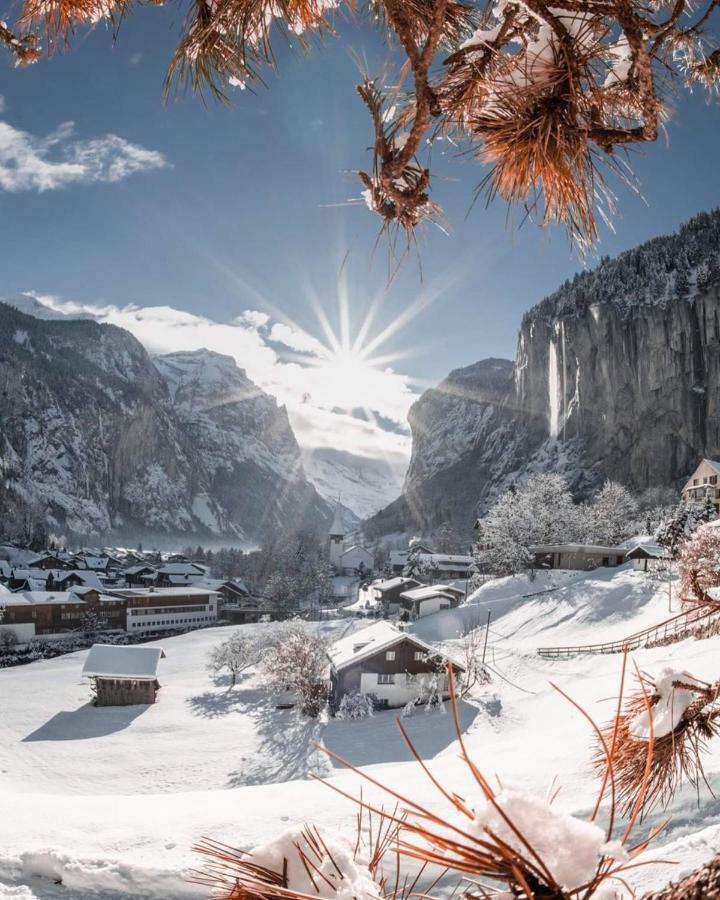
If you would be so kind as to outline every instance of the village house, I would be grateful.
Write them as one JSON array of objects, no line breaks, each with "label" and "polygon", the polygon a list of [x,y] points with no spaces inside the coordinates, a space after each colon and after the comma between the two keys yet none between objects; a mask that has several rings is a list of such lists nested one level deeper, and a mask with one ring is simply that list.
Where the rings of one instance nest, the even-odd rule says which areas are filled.
[{"label": "village house", "polygon": [[397,614],[403,606],[400,599],[402,593],[411,589],[421,587],[421,582],[413,578],[400,576],[390,579],[373,583],[371,586],[371,592],[373,600],[382,604],[385,615]]},{"label": "village house", "polygon": [[[423,576],[431,580],[437,578],[448,580],[459,580],[468,578],[474,566],[474,558],[470,555],[436,553],[423,544],[413,546],[417,561],[423,572]],[[390,566],[393,573],[402,574],[406,569],[410,560],[410,550],[395,550],[390,552]]]},{"label": "village house", "polygon": [[113,589],[108,592],[111,596],[125,601],[127,614],[126,630],[131,633],[151,632],[195,628],[209,625],[218,622],[218,593],[213,590],[189,586],[163,589],[150,587]]},{"label": "village house", "polygon": [[159,661],[166,656],[162,648],[143,646],[125,646],[96,644],[91,647],[82,671],[82,675],[92,680],[95,691],[95,706],[118,706],[154,703],[160,686],[157,678]]},{"label": "village house", "polygon": [[37,637],[63,637],[70,633],[84,630],[88,623],[88,613],[94,614],[96,627],[104,631],[125,631],[125,603],[115,598],[103,595],[93,588],[80,588],[76,591],[28,591],[3,594],[1,604],[4,609],[2,627],[11,630],[22,643]]},{"label": "village house", "polygon": [[156,585],[159,587],[178,587],[184,585],[188,585],[205,580],[208,574],[206,568],[199,564],[187,562],[172,562],[161,567],[157,570]]},{"label": "village house", "polygon": [[657,544],[647,543],[637,545],[627,552],[625,556],[625,561],[632,561],[634,569],[645,572],[654,571],[668,564],[671,558],[665,549]]},{"label": "village house", "polygon": [[355,544],[343,550],[340,558],[339,569],[341,574],[348,575],[371,573],[373,567],[373,554],[367,549],[359,545]]},{"label": "village house", "polygon": [[457,607],[460,603],[464,596],[464,591],[445,585],[439,584],[428,586],[421,586],[407,590],[400,594],[399,601],[402,610],[406,611],[411,620],[441,611]]},{"label": "village house", "polygon": [[145,564],[138,564],[129,567],[122,572],[123,576],[128,586],[142,586],[155,582],[157,578],[157,570],[152,566]]},{"label": "village house", "polygon": [[[401,707],[422,695],[422,678],[438,678],[437,693],[444,697],[448,697],[448,678],[444,667],[447,660],[436,648],[386,622],[378,622],[337,641],[330,649],[330,701],[333,709],[337,709],[345,694],[359,692],[372,697],[376,708]],[[464,670],[461,665],[453,663],[457,678]]]},{"label": "village house", "polygon": [[54,553],[47,552],[39,555],[35,558],[26,563],[26,568],[36,569],[53,570],[64,570],[78,568],[74,563],[65,559]]},{"label": "village house", "polygon": [[715,509],[716,516],[720,516],[720,487],[718,487],[718,477],[720,473],[720,461],[703,459],[687,481],[682,490],[682,497],[685,502],[700,502],[707,499],[711,501]]},{"label": "village house", "polygon": [[[408,549],[400,550],[390,550],[389,557],[389,564],[391,569],[394,574],[402,574],[408,562],[410,552]],[[433,551],[427,546],[420,544],[415,549],[420,553],[426,556],[432,555]]]},{"label": "village house", "polygon": [[548,569],[560,569],[586,571],[602,567],[616,567],[625,563],[626,548],[618,546],[608,546],[585,544],[566,543],[566,544],[533,545],[529,549],[533,557],[533,568]]}]

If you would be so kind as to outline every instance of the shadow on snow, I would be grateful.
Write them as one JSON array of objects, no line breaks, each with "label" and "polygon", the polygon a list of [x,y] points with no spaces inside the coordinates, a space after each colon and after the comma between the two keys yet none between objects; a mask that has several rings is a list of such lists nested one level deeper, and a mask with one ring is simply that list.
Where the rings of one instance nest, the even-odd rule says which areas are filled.
[{"label": "shadow on snow", "polygon": [[137,718],[148,709],[148,705],[142,704],[128,706],[106,707],[96,707],[90,702],[75,710],[59,712],[32,733],[23,738],[21,742],[81,740],[103,737],[125,729]]}]

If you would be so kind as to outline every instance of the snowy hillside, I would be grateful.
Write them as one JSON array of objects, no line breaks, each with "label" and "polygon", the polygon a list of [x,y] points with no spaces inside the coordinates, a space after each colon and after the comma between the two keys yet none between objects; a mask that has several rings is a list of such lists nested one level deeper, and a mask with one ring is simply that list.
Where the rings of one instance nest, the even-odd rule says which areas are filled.
[{"label": "snowy hillside", "polygon": [[[336,769],[311,743],[316,739],[400,792],[415,791],[434,809],[444,808],[397,735],[392,712],[378,712],[371,720],[314,722],[277,709],[252,673],[230,693],[225,683],[214,683],[205,668],[206,650],[233,629],[213,629],[162,641],[168,658],[161,663],[159,703],[150,707],[92,708],[80,676],[84,652],[0,672],[0,695],[3,699],[3,739],[0,743],[0,806],[14,813],[0,818],[0,897],[5,884],[15,897],[83,900],[141,896],[158,898],[204,896],[202,890],[182,881],[182,872],[197,864],[189,847],[204,835],[245,849],[295,824],[309,821],[352,832],[354,805],[307,776],[313,770],[330,776],[333,783],[357,796],[361,784],[356,775]],[[628,634],[667,617],[667,586],[625,569],[598,573],[545,573],[533,581],[520,577],[487,583],[466,607],[425,619],[414,627],[423,638],[453,641],[464,624],[484,623],[488,608],[492,613],[488,658],[494,680],[461,708],[461,718],[468,748],[482,771],[545,796],[557,775],[557,807],[587,817],[598,787],[590,769],[591,732],[587,724],[550,685],[552,679],[602,723],[612,716],[621,663],[619,656],[579,656],[566,661],[547,662],[534,654],[537,645],[585,643]],[[675,860],[677,865],[636,869],[631,880],[642,886],[658,886],[712,855],[720,840],[720,807],[703,787],[699,809],[694,791],[685,787],[673,806],[674,822],[649,857]],[[465,795],[471,785],[459,761],[450,715],[419,712],[405,722],[423,757],[445,785]],[[651,673],[672,662],[702,678],[716,678],[720,637],[633,653],[640,668]],[[707,779],[717,788],[720,778],[720,743],[714,743],[705,758]],[[337,635],[358,622],[319,625]],[[377,788],[364,784],[365,799],[379,799]],[[651,815],[645,825],[659,821],[660,813]]]},{"label": "snowy hillside", "polygon": [[401,491],[407,465],[406,459],[399,457],[395,459],[376,459],[329,448],[304,448],[302,452],[303,463],[308,479],[326,500],[334,502],[340,497],[342,504],[348,508],[360,519],[368,518],[396,498]]}]

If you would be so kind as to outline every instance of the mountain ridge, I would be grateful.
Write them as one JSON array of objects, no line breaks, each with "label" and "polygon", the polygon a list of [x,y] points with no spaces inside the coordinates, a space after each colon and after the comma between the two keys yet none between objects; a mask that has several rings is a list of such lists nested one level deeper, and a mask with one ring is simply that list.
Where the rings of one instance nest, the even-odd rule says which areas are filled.
[{"label": "mountain ridge", "polygon": [[152,359],[140,342],[124,329],[87,318],[35,317],[0,302],[0,325],[9,338],[0,347],[0,471],[0,515],[12,523],[28,515],[45,520],[50,529],[98,535],[139,531],[230,537],[246,543],[256,542],[268,531],[296,527],[322,528],[329,522],[333,510],[305,478],[298,446],[284,407],[251,382],[231,358],[209,351],[173,354]]}]

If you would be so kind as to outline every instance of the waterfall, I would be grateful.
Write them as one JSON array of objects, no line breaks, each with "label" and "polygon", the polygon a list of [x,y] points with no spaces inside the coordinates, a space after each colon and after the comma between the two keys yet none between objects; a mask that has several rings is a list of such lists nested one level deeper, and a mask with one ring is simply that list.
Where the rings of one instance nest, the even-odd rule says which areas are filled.
[{"label": "waterfall", "polygon": [[562,412],[561,423],[563,435],[563,442],[565,439],[565,427],[567,419],[567,387],[566,380],[567,376],[566,371],[566,347],[564,321],[560,321],[561,342],[562,356],[562,376],[561,380],[562,402]]},{"label": "waterfall", "polygon": [[555,341],[551,338],[549,343],[548,352],[548,389],[549,411],[549,429],[551,438],[557,438],[559,434],[560,420],[560,381],[558,369],[558,356]]}]

